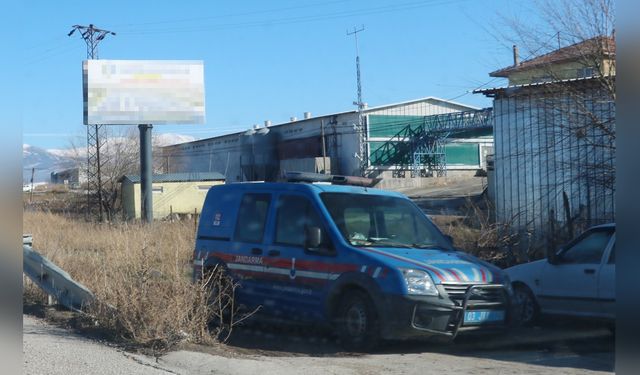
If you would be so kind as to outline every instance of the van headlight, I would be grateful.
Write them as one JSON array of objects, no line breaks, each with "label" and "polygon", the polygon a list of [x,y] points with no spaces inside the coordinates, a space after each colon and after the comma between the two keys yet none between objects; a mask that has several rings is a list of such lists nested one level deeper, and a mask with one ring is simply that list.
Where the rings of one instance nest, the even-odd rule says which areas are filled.
[{"label": "van headlight", "polygon": [[401,269],[402,274],[407,287],[407,291],[409,295],[422,295],[435,296],[439,295],[439,293],[435,286],[434,282],[430,276],[427,272],[421,270],[411,269]]}]

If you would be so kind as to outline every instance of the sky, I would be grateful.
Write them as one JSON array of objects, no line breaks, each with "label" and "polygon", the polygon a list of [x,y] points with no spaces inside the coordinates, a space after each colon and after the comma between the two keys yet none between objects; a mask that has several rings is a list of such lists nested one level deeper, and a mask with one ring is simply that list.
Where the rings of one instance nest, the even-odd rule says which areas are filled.
[{"label": "sky", "polygon": [[520,12],[527,2],[520,0],[275,0],[271,1],[124,1],[94,2],[66,1],[25,1],[22,10],[24,16],[5,20],[5,29],[15,32],[20,72],[3,78],[12,87],[21,87],[21,94],[4,98],[4,106],[21,108],[23,143],[45,148],[62,148],[86,143],[86,130],[82,122],[82,62],[86,57],[85,43],[78,34],[67,36],[73,24],[93,25],[117,33],[102,40],[98,50],[100,59],[203,60],[205,69],[206,121],[205,125],[158,125],[152,130],[156,133],[177,133],[202,138],[244,130],[270,119],[275,125],[295,116],[302,118],[304,112],[320,115],[353,109],[356,96],[355,41],[346,31],[364,26],[364,31],[358,34],[362,81],[363,101],[373,106],[432,96],[481,107],[491,106],[491,102],[481,95],[469,93],[475,88],[505,85],[503,79],[492,79],[487,73],[512,64],[511,46],[495,34],[503,16]]}]

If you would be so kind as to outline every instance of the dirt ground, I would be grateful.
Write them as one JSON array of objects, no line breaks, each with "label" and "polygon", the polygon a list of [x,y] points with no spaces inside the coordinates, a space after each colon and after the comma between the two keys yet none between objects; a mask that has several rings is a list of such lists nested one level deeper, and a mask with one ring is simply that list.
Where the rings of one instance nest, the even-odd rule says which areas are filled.
[{"label": "dirt ground", "polygon": [[24,373],[35,374],[229,374],[312,374],[422,374],[426,373],[495,374],[587,374],[613,373],[614,368],[614,336],[607,328],[593,323],[549,320],[539,327],[517,329],[506,335],[494,337],[461,337],[454,343],[403,341],[385,343],[372,354],[345,353],[330,334],[304,327],[252,326],[236,329],[229,343],[212,346],[185,345],[157,358],[129,351],[82,333],[58,327],[32,315],[24,315]]}]

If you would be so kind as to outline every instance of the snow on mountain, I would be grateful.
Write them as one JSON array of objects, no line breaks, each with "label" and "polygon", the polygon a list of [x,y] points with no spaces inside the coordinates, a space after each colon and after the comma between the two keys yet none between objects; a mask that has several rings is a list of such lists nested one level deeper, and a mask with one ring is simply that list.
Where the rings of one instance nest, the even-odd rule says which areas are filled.
[{"label": "snow on mountain", "polygon": [[80,147],[73,149],[74,148],[58,149],[47,149],[46,151],[55,156],[63,158],[86,158],[86,147]]},{"label": "snow on mountain", "polygon": [[34,182],[44,182],[49,181],[51,172],[71,168],[76,165],[76,161],[71,157],[53,153],[48,150],[35,146],[23,144],[23,182],[30,182],[32,170],[34,171]]},{"label": "snow on mountain", "polygon": [[154,144],[159,147],[162,147],[177,144],[189,142],[197,140],[193,136],[174,133],[163,133],[157,134],[154,138]]},{"label": "snow on mountain", "polygon": [[[35,146],[27,144],[23,144],[23,182],[30,182],[32,167],[34,170],[34,182],[49,182],[51,172],[87,165],[86,164],[86,147],[55,149],[45,149]],[[114,136],[107,139],[103,150],[104,154],[123,152],[137,152],[137,137],[132,137]],[[162,147],[197,140],[192,136],[173,133],[162,133],[154,135],[153,142],[154,147]]]}]

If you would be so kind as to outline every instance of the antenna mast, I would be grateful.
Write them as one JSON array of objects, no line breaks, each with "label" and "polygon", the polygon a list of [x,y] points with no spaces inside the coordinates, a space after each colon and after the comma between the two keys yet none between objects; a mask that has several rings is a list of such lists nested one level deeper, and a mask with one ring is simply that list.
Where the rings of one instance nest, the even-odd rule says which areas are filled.
[{"label": "antenna mast", "polygon": [[354,27],[353,31],[347,31],[347,35],[354,35],[356,50],[356,63],[357,85],[357,102],[352,103],[358,107],[358,118],[357,131],[359,135],[359,153],[357,156],[360,162],[360,172],[362,176],[366,176],[366,171],[368,167],[367,138],[365,122],[363,111],[365,107],[362,96],[361,78],[358,39],[357,33],[364,31],[364,27],[363,25],[359,28]]}]

